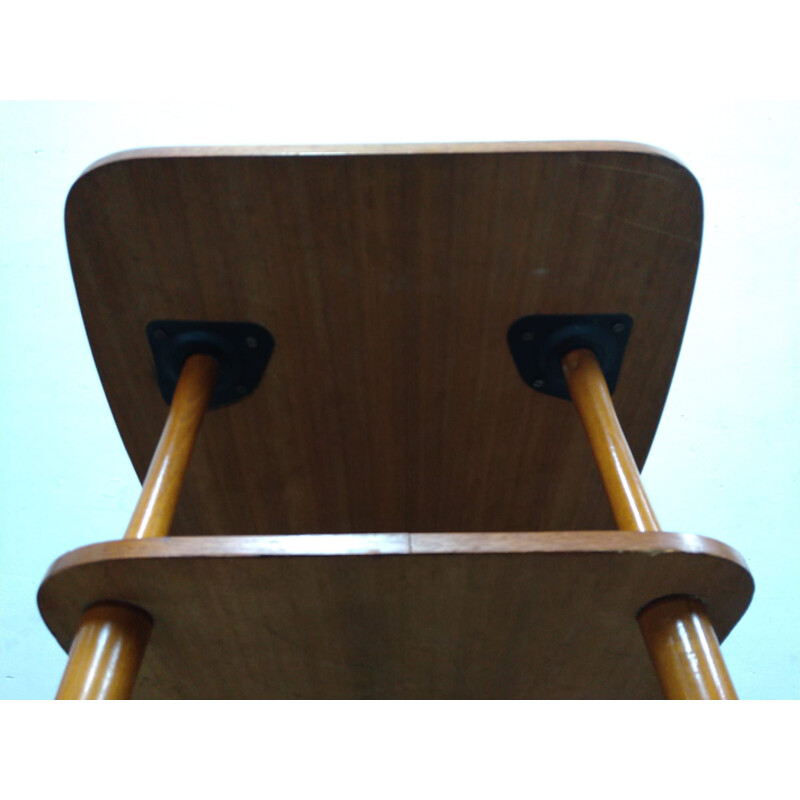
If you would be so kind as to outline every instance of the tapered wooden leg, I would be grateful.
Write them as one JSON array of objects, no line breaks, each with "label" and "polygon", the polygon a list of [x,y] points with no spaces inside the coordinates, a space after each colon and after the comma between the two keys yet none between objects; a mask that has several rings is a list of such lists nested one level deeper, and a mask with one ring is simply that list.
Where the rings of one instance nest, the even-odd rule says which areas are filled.
[{"label": "tapered wooden leg", "polygon": [[[664,598],[656,601],[640,613],[639,624],[665,696],[669,699],[737,699],[721,653],[715,632],[702,605],[692,598]],[[586,432],[618,526],[621,530],[658,531],[660,527],[644,490],[639,472],[617,418],[604,376],[593,352],[587,349],[576,349],[561,360],[570,393]]]},{"label": "tapered wooden leg", "polygon": [[646,607],[639,615],[639,622],[651,659],[655,666],[665,697],[672,699],[738,699],[724,664],[716,634],[701,604],[697,600],[686,597],[669,597],[660,599]]},{"label": "tapered wooden leg", "polygon": [[[167,420],[144,482],[142,492],[124,537],[137,539],[167,536],[196,437],[213,390],[218,368],[216,359],[205,355],[195,355],[187,359],[176,388]],[[96,604],[85,611],[70,650],[69,660],[56,699],[125,699],[130,698],[152,625],[150,617],[141,610],[112,602]]]},{"label": "tapered wooden leg", "polygon": [[617,525],[620,530],[637,531],[659,531],[660,527],[644,490],[638,469],[618,420],[603,373],[593,353],[585,348],[570,352],[562,361],[569,391],[588,437]]},{"label": "tapered wooden leg", "polygon": [[73,641],[67,666],[55,699],[126,699],[130,698],[152,626],[151,618],[139,609],[117,604],[105,603],[88,608],[82,615],[78,631]]}]

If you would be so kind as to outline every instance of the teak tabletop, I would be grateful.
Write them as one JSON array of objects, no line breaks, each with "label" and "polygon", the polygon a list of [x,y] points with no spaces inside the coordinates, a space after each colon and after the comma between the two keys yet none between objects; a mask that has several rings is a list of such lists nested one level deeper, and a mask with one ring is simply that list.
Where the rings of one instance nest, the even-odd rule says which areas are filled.
[{"label": "teak tabletop", "polygon": [[140,478],[145,472],[167,410],[156,385],[145,327],[152,320],[248,321],[264,326],[275,338],[275,350],[258,390],[239,403],[207,414],[173,528],[180,535],[603,529],[613,525],[583,431],[569,402],[540,394],[521,381],[505,338],[514,320],[530,314],[626,313],[634,320],[614,401],[639,467],[646,457],[667,394],[688,313],[700,247],[702,204],[697,182],[681,164],[659,151],[632,145],[570,143],[566,144],[153,150],[120,154],[90,168],[72,188],[65,213],[69,253],[90,344],[119,430]]}]

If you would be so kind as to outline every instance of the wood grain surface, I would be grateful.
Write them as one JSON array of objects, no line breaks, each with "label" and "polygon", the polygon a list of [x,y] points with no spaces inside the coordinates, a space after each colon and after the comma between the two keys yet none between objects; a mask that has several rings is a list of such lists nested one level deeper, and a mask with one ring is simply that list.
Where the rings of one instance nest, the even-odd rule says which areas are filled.
[{"label": "wood grain surface", "polygon": [[39,606],[48,627],[67,650],[83,607],[106,600],[129,603],[148,612],[156,621],[134,696],[156,698],[653,698],[661,693],[636,620],[637,612],[654,598],[678,594],[702,599],[721,640],[743,614],[752,596],[753,582],[740,556],[721,543],[706,538],[666,533],[604,531],[540,533],[385,534],[174,538],[117,541],[89,546],[65,555],[54,564],[39,591]]},{"label": "wood grain surface", "polygon": [[259,390],[240,403],[207,414],[173,526],[177,535],[454,530],[549,530],[606,528],[613,524],[581,425],[569,403],[528,389],[514,368],[505,337],[510,325],[521,316],[537,313],[629,313],[635,323],[614,400],[636,462],[642,467],[658,422],[680,346],[697,267],[703,206],[698,185],[688,170],[669,156],[642,146],[592,143],[327,148],[225,148],[142,151],[113,156],[83,173],[69,194],[65,216],[69,253],[88,337],[113,414],[138,474],[143,478],[167,413],[155,381],[144,326],[157,318],[258,322],[273,333],[277,345]]}]

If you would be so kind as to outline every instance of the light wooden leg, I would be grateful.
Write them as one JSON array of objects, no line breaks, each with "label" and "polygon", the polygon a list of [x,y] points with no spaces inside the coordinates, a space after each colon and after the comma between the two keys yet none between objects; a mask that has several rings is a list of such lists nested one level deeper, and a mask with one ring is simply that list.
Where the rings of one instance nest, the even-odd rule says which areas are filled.
[{"label": "light wooden leg", "polygon": [[646,607],[639,615],[639,622],[651,659],[655,666],[665,697],[672,699],[738,699],[724,663],[716,634],[702,606],[697,600],[686,597],[669,597],[660,599]]},{"label": "light wooden leg", "polygon": [[[692,598],[662,598],[647,607],[639,615],[640,627],[666,699],[737,699],[722,656],[714,630],[702,605]],[[658,531],[660,527],[644,490],[640,475],[616,415],[604,376],[594,354],[589,349],[577,349],[567,354],[561,361],[570,393],[586,432],[618,526],[621,530]]]},{"label": "light wooden leg", "polygon": [[106,603],[90,607],[82,615],[79,628],[71,646],[69,660],[55,699],[127,699],[131,696],[135,679],[142,661],[152,625],[150,617],[138,609],[118,604]]},{"label": "light wooden leg", "polygon": [[[187,359],[176,388],[166,423],[146,476],[140,497],[124,537],[137,539],[166,536],[169,531],[196,437],[213,390],[218,368],[216,360],[211,356],[195,355]],[[130,698],[153,622],[142,610],[111,602],[94,605],[85,611],[70,650],[69,660],[56,699],[121,699]]]}]

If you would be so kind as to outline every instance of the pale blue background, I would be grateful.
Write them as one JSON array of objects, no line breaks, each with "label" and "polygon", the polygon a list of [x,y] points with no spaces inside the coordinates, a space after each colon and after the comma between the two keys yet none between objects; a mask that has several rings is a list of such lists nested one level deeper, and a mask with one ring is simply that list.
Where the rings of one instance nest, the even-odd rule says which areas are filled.
[{"label": "pale blue background", "polygon": [[317,91],[308,96],[272,86],[269,96],[225,106],[196,103],[89,104],[5,104],[0,107],[0,617],[0,698],[47,698],[53,695],[66,659],[40,619],[35,603],[36,589],[50,563],[63,552],[88,543],[121,537],[139,488],[108,409],[88,347],[71,279],[63,232],[63,206],[70,185],[92,160],[132,147],[180,145],[626,139],[670,150],[696,174],[704,193],[706,221],[699,275],[683,348],[665,411],[643,478],[664,529],[715,537],[742,552],[756,579],[755,602],[722,648],[742,698],[797,698],[800,694],[800,455],[798,267],[800,263],[800,121],[797,104],[768,100],[748,102],[703,99],[693,104],[673,97],[571,103],[567,97],[529,102],[525,75],[496,75],[492,84],[423,83],[414,101],[352,92]]}]

